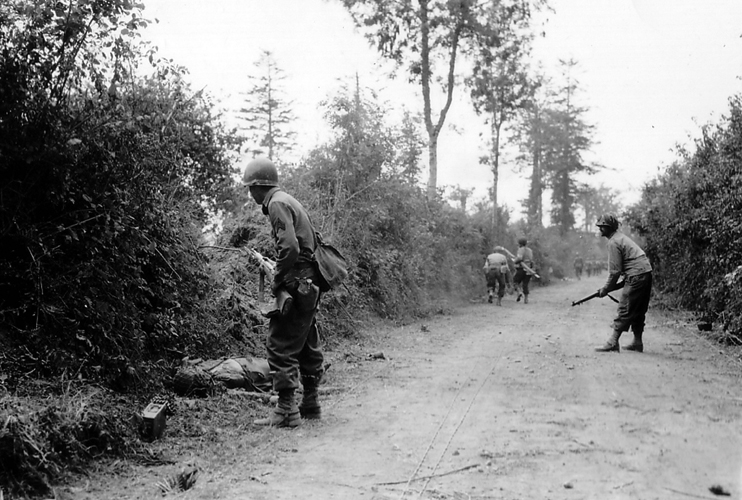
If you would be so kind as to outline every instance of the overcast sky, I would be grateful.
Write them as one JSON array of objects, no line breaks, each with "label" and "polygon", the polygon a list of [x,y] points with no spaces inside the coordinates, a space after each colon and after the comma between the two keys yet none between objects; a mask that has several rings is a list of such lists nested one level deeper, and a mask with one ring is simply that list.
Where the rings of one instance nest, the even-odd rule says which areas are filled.
[{"label": "overcast sky", "polygon": [[[535,57],[549,69],[560,59],[574,58],[580,64],[578,76],[583,92],[579,103],[591,109],[585,119],[596,127],[596,144],[587,159],[605,165],[608,169],[590,181],[596,185],[602,183],[625,192],[625,202],[635,202],[642,185],[675,158],[672,150],[676,143],[689,144],[689,137],[697,135],[700,125],[718,120],[726,111],[728,98],[742,90],[742,0],[550,0],[555,12],[543,16],[546,37],[537,42]],[[349,80],[357,71],[363,84],[383,90],[382,96],[397,108],[421,109],[417,88],[388,78],[388,68],[357,31],[338,0],[146,0],[145,16],[160,22],[144,32],[159,47],[160,53],[189,68],[195,89],[203,87],[228,104],[235,102],[262,49],[271,50],[287,77],[285,86],[300,121],[300,139],[311,148],[322,135],[319,102],[338,88],[338,80]],[[464,89],[457,89],[458,96],[439,144],[439,184],[474,188],[476,197],[484,197],[492,174],[477,162],[484,149],[481,120],[472,113]],[[511,162],[501,166],[499,199],[519,213],[519,201],[527,196],[526,174],[517,173]]]}]

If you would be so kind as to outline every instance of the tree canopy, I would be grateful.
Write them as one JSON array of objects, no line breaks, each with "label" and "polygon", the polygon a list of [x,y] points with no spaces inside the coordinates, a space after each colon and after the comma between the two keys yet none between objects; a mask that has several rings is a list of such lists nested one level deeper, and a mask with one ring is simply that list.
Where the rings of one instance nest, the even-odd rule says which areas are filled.
[{"label": "tree canopy", "polygon": [[[460,54],[471,56],[479,55],[481,46],[498,47],[509,41],[518,40],[509,33],[526,29],[530,21],[531,7],[545,4],[543,0],[493,0],[482,2],[474,0],[381,0],[342,0],[357,25],[365,30],[370,41],[382,55],[396,62],[398,66],[404,69],[411,81],[420,83],[423,101],[423,117],[428,137],[428,197],[436,196],[438,160],[437,151],[439,136],[453,102],[453,95],[456,88]],[[436,89],[440,89],[442,103],[435,117],[433,100],[436,95]]]}]

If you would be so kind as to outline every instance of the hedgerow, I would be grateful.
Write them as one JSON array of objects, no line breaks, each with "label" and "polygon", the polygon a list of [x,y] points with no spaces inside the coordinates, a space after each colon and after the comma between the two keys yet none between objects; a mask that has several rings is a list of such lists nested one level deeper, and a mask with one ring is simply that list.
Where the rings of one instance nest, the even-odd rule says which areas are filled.
[{"label": "hedgerow", "polygon": [[739,340],[742,336],[742,288],[739,267],[742,262],[742,134],[742,97],[734,96],[729,101],[729,113],[717,124],[703,127],[700,139],[695,141],[695,151],[681,150],[679,158],[663,173],[644,187],[641,200],[629,210],[629,221],[646,239],[646,251],[652,262],[657,278],[657,286],[669,304],[695,311],[702,317],[720,323],[725,334]]}]

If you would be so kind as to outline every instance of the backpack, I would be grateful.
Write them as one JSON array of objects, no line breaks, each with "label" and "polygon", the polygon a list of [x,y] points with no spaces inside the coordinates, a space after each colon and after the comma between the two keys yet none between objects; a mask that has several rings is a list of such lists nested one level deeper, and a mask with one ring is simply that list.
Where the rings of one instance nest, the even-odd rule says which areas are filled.
[{"label": "backpack", "polygon": [[340,285],[348,274],[348,268],[347,261],[335,247],[324,241],[320,233],[316,232],[317,245],[314,254],[319,274],[319,279],[317,284],[322,292],[326,292]]}]

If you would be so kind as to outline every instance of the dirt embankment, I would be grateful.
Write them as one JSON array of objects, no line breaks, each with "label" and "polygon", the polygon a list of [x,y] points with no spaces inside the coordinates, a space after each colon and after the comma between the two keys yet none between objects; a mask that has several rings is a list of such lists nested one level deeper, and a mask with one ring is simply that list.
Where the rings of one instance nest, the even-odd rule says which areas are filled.
[{"label": "dirt embankment", "polygon": [[[205,431],[188,446],[179,445],[169,466],[124,468],[119,475],[104,474],[65,492],[75,498],[159,498],[157,482],[190,465],[200,470],[195,487],[176,495],[185,499],[250,499],[254,500],[325,499],[625,499],[716,498],[710,487],[740,499],[742,464],[742,394],[739,357],[698,336],[694,326],[673,315],[650,310],[645,338],[645,352],[595,353],[592,348],[604,343],[616,305],[604,298],[577,307],[569,307],[572,301],[597,289],[601,280],[593,278],[533,290],[527,306],[507,296],[502,307],[482,302],[421,323],[369,333],[372,343],[327,352],[333,366],[323,387],[324,419],[293,430],[255,428],[250,422],[255,412],[270,410],[267,406],[252,406],[233,394],[235,414],[227,428]],[[366,356],[382,351],[383,359]],[[169,437],[158,445],[167,450]]]}]

